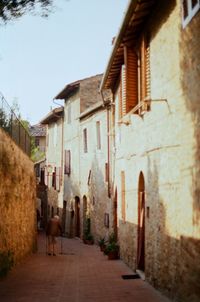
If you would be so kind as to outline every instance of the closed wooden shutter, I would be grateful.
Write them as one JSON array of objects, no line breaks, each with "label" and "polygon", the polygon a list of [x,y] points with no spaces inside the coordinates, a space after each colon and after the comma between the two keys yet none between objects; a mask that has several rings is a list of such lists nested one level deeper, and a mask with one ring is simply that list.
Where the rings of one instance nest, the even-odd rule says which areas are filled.
[{"label": "closed wooden shutter", "polygon": [[151,91],[151,85],[150,68],[150,46],[148,42],[146,45],[145,53],[146,65],[145,63],[146,67],[145,74],[146,80],[145,78],[146,82],[146,97],[150,99]]},{"label": "closed wooden shutter", "polygon": [[134,50],[132,48],[125,46],[124,49],[124,54],[126,70],[126,114],[138,104],[138,57]]},{"label": "closed wooden shutter", "polygon": [[123,116],[127,113],[126,106],[126,91],[127,93],[126,84],[126,66],[124,65],[122,65],[121,70],[121,89],[122,103],[121,107],[122,115]]},{"label": "closed wooden shutter", "polygon": [[145,53],[146,45],[144,37],[143,38],[141,44],[141,50],[140,67],[140,99],[141,97],[140,101],[141,101],[145,98],[146,94],[146,58]]},{"label": "closed wooden shutter", "polygon": [[147,41],[146,37],[143,36],[141,44],[141,48],[140,67],[140,96],[141,96],[140,100],[143,100],[148,97],[150,98],[150,46],[148,42]]},{"label": "closed wooden shutter", "polygon": [[119,98],[118,105],[118,114],[120,120],[122,117],[122,80],[121,82],[122,78],[120,73],[120,82],[119,89],[118,100]]},{"label": "closed wooden shutter", "polygon": [[121,212],[122,220],[125,221],[126,217],[126,212],[125,207],[126,209],[125,198],[125,172],[123,171],[121,171]]}]

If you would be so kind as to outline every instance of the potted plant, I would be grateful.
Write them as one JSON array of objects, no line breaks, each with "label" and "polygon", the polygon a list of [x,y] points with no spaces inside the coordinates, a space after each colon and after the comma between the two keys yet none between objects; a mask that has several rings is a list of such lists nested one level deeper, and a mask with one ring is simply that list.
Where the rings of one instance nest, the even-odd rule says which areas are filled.
[{"label": "potted plant", "polygon": [[94,243],[94,240],[92,235],[90,231],[90,218],[87,218],[85,226],[83,238],[83,242],[86,244],[90,244],[90,245]]},{"label": "potted plant", "polygon": [[111,242],[113,243],[109,243],[106,247],[105,250],[105,254],[108,255],[108,259],[111,260],[118,259],[119,257],[119,244],[118,246],[117,242]]},{"label": "potted plant", "polygon": [[103,251],[105,250],[106,246],[106,241],[105,237],[100,237],[100,239],[98,241],[99,247],[100,245],[100,250]]},{"label": "potted plant", "polygon": [[108,255],[108,259],[111,260],[118,259],[119,257],[119,245],[118,245],[116,237],[114,233],[112,233],[109,237],[109,241],[105,249],[105,254]]}]

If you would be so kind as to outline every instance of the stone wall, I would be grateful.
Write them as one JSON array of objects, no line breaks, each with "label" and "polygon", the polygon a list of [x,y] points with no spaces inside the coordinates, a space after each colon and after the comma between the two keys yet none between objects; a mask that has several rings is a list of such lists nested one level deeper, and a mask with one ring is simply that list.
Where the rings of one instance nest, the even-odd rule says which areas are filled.
[{"label": "stone wall", "polygon": [[36,249],[36,206],[35,179],[33,163],[10,138],[1,128],[0,131],[0,180],[1,178],[0,187],[0,234],[0,253],[8,251],[13,255],[14,263],[16,263],[23,259],[24,256],[32,252]]}]

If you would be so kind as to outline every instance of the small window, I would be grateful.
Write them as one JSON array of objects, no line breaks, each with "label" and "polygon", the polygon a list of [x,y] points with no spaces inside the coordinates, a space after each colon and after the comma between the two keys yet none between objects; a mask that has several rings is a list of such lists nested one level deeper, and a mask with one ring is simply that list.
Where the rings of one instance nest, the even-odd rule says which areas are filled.
[{"label": "small window", "polygon": [[100,125],[100,121],[97,121],[96,124],[96,130],[97,144],[97,149],[101,149],[101,140]]},{"label": "small window", "polygon": [[192,19],[199,10],[200,8],[200,0],[182,0],[182,24],[184,29],[186,26]]},{"label": "small window", "polygon": [[56,186],[56,175],[54,171],[52,174],[52,186],[55,190]]},{"label": "small window", "polygon": [[108,163],[105,163],[105,181],[108,182],[109,180],[109,170]]},{"label": "small window", "polygon": [[84,152],[87,153],[88,152],[87,141],[87,131],[86,127],[83,131],[83,144]]},{"label": "small window", "polygon": [[104,213],[104,226],[107,228],[109,228],[109,214],[108,213]]},{"label": "small window", "polygon": [[35,146],[39,146],[40,144],[40,139],[36,137],[35,140]]},{"label": "small window", "polygon": [[67,114],[67,123],[70,124],[71,122],[71,104],[68,105]]},{"label": "small window", "polygon": [[70,175],[71,171],[71,155],[70,150],[65,150],[64,165],[64,174]]},{"label": "small window", "polygon": [[126,211],[125,196],[125,172],[123,171],[121,171],[121,213],[122,221],[125,221],[126,217]]}]

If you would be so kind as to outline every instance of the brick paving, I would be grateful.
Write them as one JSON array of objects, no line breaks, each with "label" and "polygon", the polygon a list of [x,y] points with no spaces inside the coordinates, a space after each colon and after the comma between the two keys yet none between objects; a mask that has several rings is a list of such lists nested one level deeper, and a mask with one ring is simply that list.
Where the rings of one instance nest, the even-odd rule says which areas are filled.
[{"label": "brick paving", "polygon": [[[38,237],[38,252],[26,258],[24,262],[14,268],[4,280],[0,281],[0,302],[84,302],[168,302],[170,301],[151,287],[148,283],[138,279],[125,280],[120,277],[124,274],[132,274],[133,272],[120,260],[107,260],[107,257],[100,251],[98,246],[92,246],[83,244],[81,240],[64,238],[62,239],[63,247],[63,254],[58,253],[57,257],[45,255],[45,236],[41,234]],[[61,248],[60,241],[58,247]]]}]

